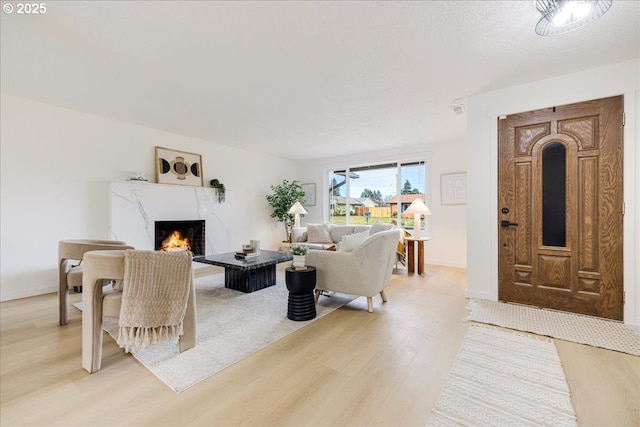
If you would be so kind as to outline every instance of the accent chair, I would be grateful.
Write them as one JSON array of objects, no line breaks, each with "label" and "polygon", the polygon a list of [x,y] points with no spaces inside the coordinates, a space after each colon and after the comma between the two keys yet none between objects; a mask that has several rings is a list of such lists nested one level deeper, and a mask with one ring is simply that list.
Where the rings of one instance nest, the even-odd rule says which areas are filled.
[{"label": "accent chair", "polygon": [[[192,256],[190,252],[132,251],[117,250],[87,252],[85,256],[83,281],[82,342],[82,367],[90,373],[97,372],[101,367],[103,335],[103,316],[118,316],[120,332],[116,342],[127,351],[135,351],[158,341],[177,341],[180,353],[196,345],[196,312],[194,278]],[[116,288],[109,286],[103,288],[102,284],[104,280],[112,280]],[[176,319],[176,300],[180,305]],[[167,328],[174,337],[167,336]],[[174,319],[163,323],[164,318]],[[171,313],[165,316],[162,311]]]},{"label": "accent chair", "polygon": [[315,296],[317,302],[323,290],[367,297],[368,312],[373,312],[373,296],[379,293],[384,303],[387,301],[384,289],[389,282],[396,259],[396,254],[399,238],[399,230],[382,231],[372,234],[351,252],[339,251],[310,251],[306,256],[306,264],[316,267],[317,277]]},{"label": "accent chair", "polygon": [[69,290],[72,286],[76,291],[80,291],[82,284],[83,267],[82,262],[85,253],[89,251],[101,250],[134,249],[130,246],[127,246],[125,242],[114,240],[98,240],[78,239],[76,240],[59,240],[58,251],[59,279],[58,300],[59,298],[59,324],[64,325],[68,324],[69,301]]}]

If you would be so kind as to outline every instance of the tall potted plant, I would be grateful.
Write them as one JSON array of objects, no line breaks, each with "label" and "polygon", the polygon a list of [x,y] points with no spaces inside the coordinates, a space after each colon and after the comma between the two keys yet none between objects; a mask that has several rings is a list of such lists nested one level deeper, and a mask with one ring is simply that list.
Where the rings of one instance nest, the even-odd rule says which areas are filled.
[{"label": "tall potted plant", "polygon": [[289,214],[288,212],[292,205],[297,201],[304,202],[305,193],[302,189],[301,184],[297,181],[293,181],[283,180],[282,184],[276,185],[271,185],[272,194],[266,196],[267,201],[273,209],[271,216],[284,224],[286,241],[290,241],[291,231],[291,227],[295,218],[294,214]]}]

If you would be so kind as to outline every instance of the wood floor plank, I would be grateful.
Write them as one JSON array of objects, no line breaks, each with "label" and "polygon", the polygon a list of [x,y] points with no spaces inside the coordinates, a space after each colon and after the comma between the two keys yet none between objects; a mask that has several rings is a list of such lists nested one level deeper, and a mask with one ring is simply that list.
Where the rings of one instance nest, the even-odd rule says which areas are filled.
[{"label": "wood floor plank", "polygon": [[[81,318],[79,310],[71,309],[69,325],[58,327],[57,296],[53,294],[0,303],[0,423],[3,427],[30,426],[403,426],[424,425],[437,399],[469,324],[462,320],[468,313],[464,293],[467,277],[464,269],[428,266],[424,276],[409,275],[401,269],[385,291],[389,301],[383,304],[379,297],[374,298],[374,313],[366,313],[366,299],[362,298],[312,323],[179,394],[170,389],[131,356],[126,354],[105,334],[102,370],[91,376],[81,368]],[[558,351],[571,389],[572,399],[580,426],[640,426],[640,358],[557,340]],[[81,295],[71,294],[72,301],[80,301]]]}]

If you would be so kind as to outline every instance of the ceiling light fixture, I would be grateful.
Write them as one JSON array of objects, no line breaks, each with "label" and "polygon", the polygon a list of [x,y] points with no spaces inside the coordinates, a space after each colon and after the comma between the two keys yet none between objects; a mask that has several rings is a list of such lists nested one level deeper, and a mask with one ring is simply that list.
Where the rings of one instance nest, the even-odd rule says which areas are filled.
[{"label": "ceiling light fixture", "polygon": [[538,22],[535,28],[537,34],[543,36],[549,36],[567,33],[591,22],[602,16],[608,11],[612,4],[612,0],[535,0],[535,8],[541,13],[542,17]]}]

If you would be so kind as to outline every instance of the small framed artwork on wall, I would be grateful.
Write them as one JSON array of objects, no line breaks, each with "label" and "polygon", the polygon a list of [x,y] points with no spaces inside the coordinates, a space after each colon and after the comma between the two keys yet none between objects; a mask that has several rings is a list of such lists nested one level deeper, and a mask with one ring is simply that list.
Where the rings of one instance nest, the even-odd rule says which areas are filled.
[{"label": "small framed artwork on wall", "polygon": [[160,147],[155,147],[156,159],[157,182],[163,184],[173,184],[195,186],[203,186],[202,167],[201,155],[193,153],[186,152]]},{"label": "small framed artwork on wall", "polygon": [[316,204],[316,184],[314,183],[307,183],[305,184],[301,184],[302,189],[305,193],[305,199],[303,205],[306,206],[315,206]]},{"label": "small framed artwork on wall", "polygon": [[451,174],[441,174],[441,205],[453,205],[466,204],[466,173],[455,173]]}]

